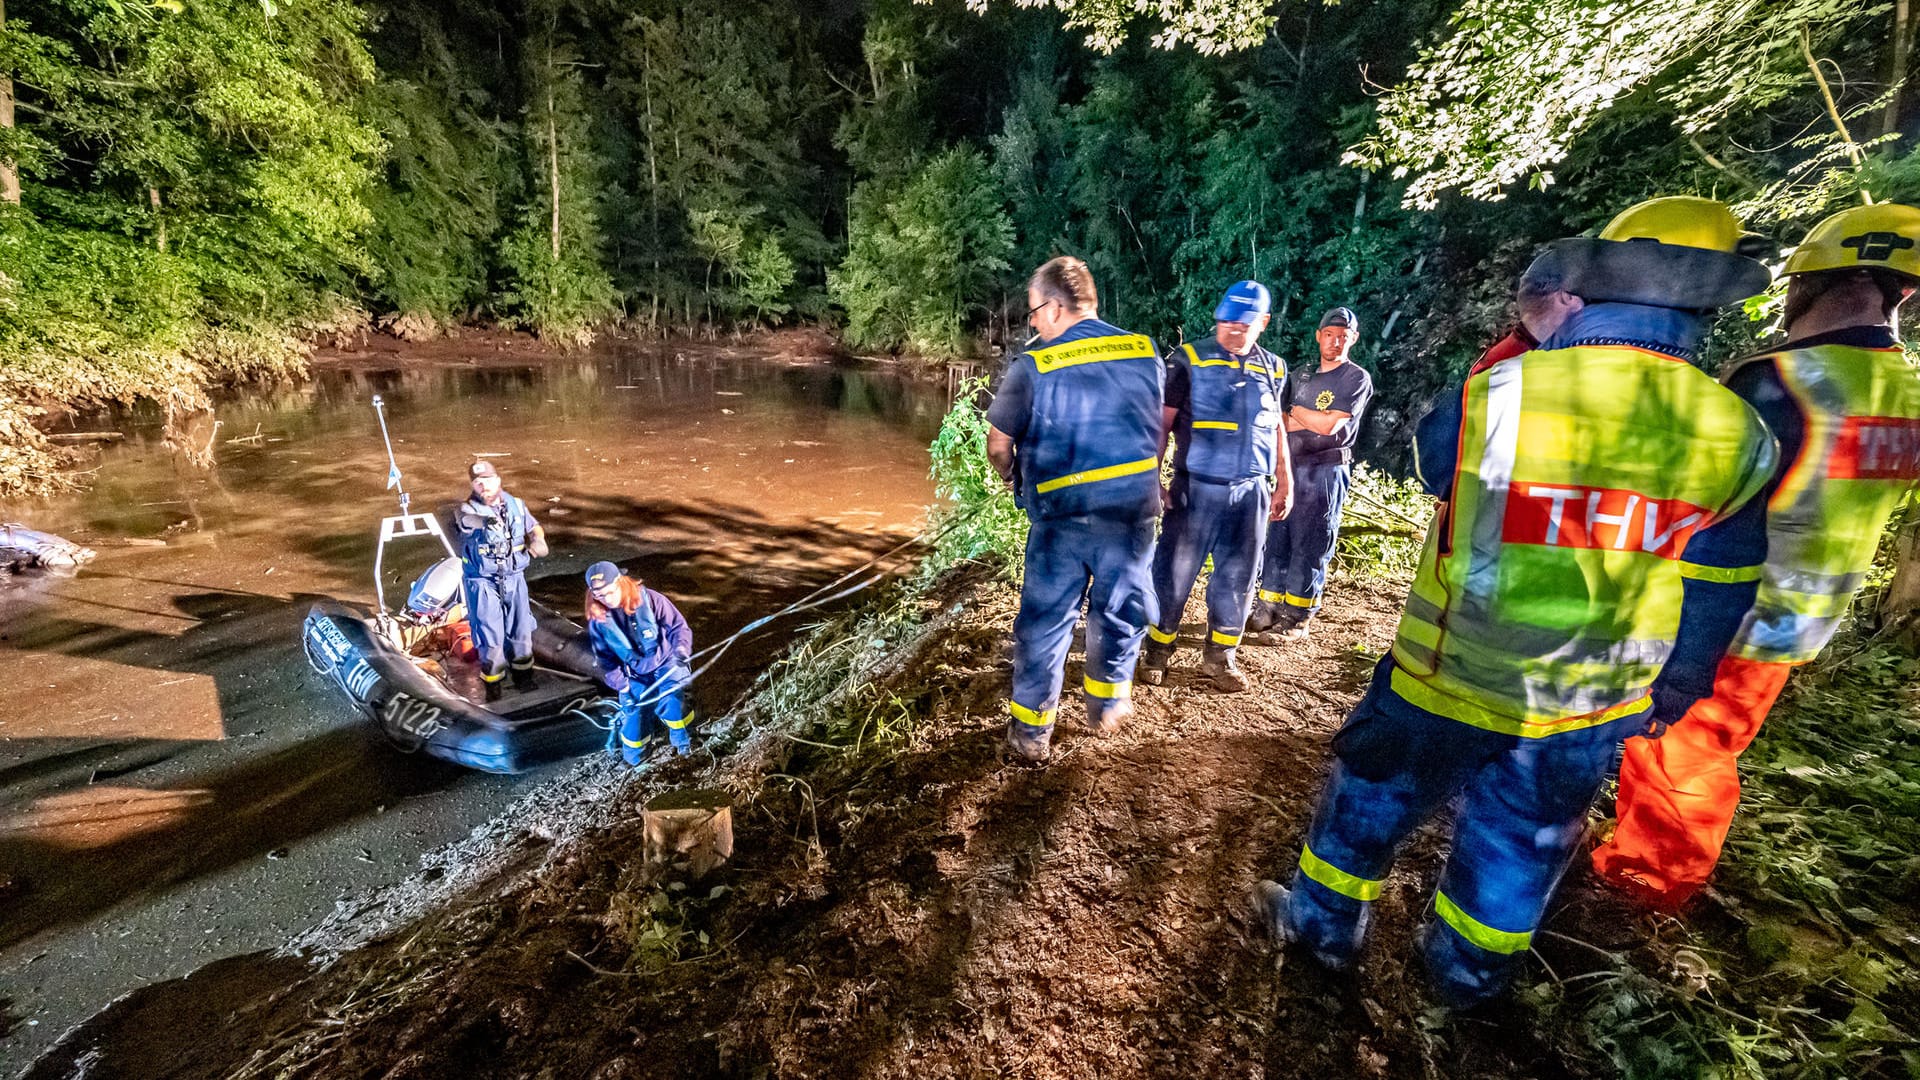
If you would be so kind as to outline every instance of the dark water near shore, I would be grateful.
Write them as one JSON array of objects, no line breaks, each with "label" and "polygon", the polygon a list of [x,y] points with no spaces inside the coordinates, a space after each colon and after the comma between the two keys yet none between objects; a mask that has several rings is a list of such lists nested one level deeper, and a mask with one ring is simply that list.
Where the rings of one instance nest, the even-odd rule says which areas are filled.
[{"label": "dark water near shore", "polygon": [[[272,946],[348,894],[402,876],[418,857],[495,814],[538,777],[486,777],[394,751],[370,736],[330,685],[310,675],[298,649],[298,624],[316,597],[370,604],[378,519],[396,509],[371,398],[380,393],[416,511],[462,498],[466,459],[487,453],[547,527],[554,553],[529,571],[534,595],[569,613],[580,607],[582,570],[609,557],[674,598],[705,643],[819,585],[913,533],[932,494],[925,451],[946,405],[944,390],[881,371],[772,360],[749,351],[646,346],[517,367],[498,363],[399,368],[377,358],[338,365],[301,384],[247,394],[167,431],[158,412],[81,423],[125,432],[101,453],[87,494],[43,503],[0,505],[0,517],[66,536],[101,552],[78,576],[0,580],[0,904],[0,1071],[13,1072],[62,1031],[121,993],[222,957]],[[695,699],[706,714],[726,709],[794,628],[774,626],[700,684]],[[389,548],[389,596],[436,554],[432,547]]]}]

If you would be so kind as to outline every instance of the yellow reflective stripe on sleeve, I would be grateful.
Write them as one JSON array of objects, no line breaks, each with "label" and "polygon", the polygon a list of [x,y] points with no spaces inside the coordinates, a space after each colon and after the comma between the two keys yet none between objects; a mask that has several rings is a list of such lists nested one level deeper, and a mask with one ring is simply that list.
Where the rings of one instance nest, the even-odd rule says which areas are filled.
[{"label": "yellow reflective stripe on sleeve", "polygon": [[1531,932],[1515,932],[1499,930],[1475,919],[1464,911],[1442,892],[1435,891],[1435,908],[1439,917],[1471,944],[1486,951],[1501,954],[1510,954],[1523,951],[1530,947]]},{"label": "yellow reflective stripe on sleeve", "polygon": [[1084,678],[1084,688],[1087,693],[1094,696],[1109,699],[1130,698],[1132,684],[1130,680],[1115,682],[1100,681],[1089,676]]},{"label": "yellow reflective stripe on sleeve", "polygon": [[1043,712],[1037,711],[1010,701],[1009,706],[1013,718],[1023,724],[1035,727],[1045,727],[1053,724],[1056,710],[1049,709]]},{"label": "yellow reflective stripe on sleeve", "polygon": [[1192,423],[1192,427],[1197,430],[1213,430],[1236,431],[1240,428],[1236,422],[1208,420],[1197,420]]},{"label": "yellow reflective stripe on sleeve", "polygon": [[1139,460],[1075,473],[1041,482],[1037,486],[1036,491],[1042,494],[1070,486],[1108,480],[1158,470],[1159,462],[1155,456]]},{"label": "yellow reflective stripe on sleeve", "polygon": [[1258,595],[1259,599],[1272,603],[1283,603],[1286,597],[1284,593],[1262,589],[1258,591]]},{"label": "yellow reflective stripe on sleeve", "polygon": [[1031,354],[1039,372],[1045,374],[1065,368],[1082,364],[1116,360],[1150,358],[1156,355],[1151,340],[1143,335],[1124,335],[1085,339],[1035,350]]},{"label": "yellow reflective stripe on sleeve", "polygon": [[1680,574],[1684,578],[1715,583],[1741,583],[1751,581],[1757,581],[1761,578],[1763,567],[1758,565],[1731,568],[1707,566],[1690,562],[1680,561],[1679,566]]},{"label": "yellow reflective stripe on sleeve", "polygon": [[1210,632],[1210,640],[1215,644],[1230,647],[1236,646],[1241,642],[1242,633],[1215,630]]},{"label": "yellow reflective stripe on sleeve", "polygon": [[1236,370],[1240,368],[1240,362],[1230,359],[1214,359],[1196,360],[1192,363],[1193,367],[1200,368],[1218,366],[1224,366]]},{"label": "yellow reflective stripe on sleeve", "polygon": [[1315,598],[1306,597],[1286,592],[1284,596],[1284,602],[1291,606],[1309,608],[1317,605],[1319,601]]},{"label": "yellow reflective stripe on sleeve", "polygon": [[623,745],[629,748],[639,748],[644,746],[647,740],[643,738],[637,741],[631,740],[621,734],[620,738]]},{"label": "yellow reflective stripe on sleeve", "polygon": [[1150,625],[1147,629],[1148,635],[1152,641],[1162,644],[1173,644],[1177,638],[1177,632],[1161,631],[1158,627]]},{"label": "yellow reflective stripe on sleeve", "polygon": [[1376,900],[1380,895],[1383,881],[1367,879],[1343,871],[1319,858],[1307,847],[1303,845],[1299,866],[1301,872],[1314,881],[1339,894],[1355,900],[1366,902]]}]

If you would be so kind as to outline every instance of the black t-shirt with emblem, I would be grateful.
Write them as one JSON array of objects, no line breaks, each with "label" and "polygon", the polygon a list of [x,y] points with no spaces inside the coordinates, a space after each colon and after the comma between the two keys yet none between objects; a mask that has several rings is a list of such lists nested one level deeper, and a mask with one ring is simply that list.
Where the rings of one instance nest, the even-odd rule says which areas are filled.
[{"label": "black t-shirt with emblem", "polygon": [[1298,405],[1309,409],[1350,413],[1352,419],[1330,436],[1303,430],[1288,432],[1289,451],[1295,465],[1350,461],[1359,426],[1373,391],[1371,375],[1364,369],[1349,361],[1323,372],[1317,363],[1295,371],[1288,381],[1288,407]]}]

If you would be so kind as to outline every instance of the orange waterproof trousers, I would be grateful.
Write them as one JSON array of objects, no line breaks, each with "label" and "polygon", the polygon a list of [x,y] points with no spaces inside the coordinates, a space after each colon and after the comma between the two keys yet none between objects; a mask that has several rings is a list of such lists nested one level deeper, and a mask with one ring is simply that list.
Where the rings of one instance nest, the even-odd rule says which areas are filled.
[{"label": "orange waterproof trousers", "polygon": [[1716,863],[1739,800],[1738,755],[1751,743],[1781,692],[1794,665],[1726,657],[1717,668],[1713,695],[1700,701],[1660,739],[1633,738],[1626,741],[1619,779],[1616,829],[1611,839],[1592,852],[1593,869],[1603,878],[1656,907],[1675,910],[1704,885]]}]

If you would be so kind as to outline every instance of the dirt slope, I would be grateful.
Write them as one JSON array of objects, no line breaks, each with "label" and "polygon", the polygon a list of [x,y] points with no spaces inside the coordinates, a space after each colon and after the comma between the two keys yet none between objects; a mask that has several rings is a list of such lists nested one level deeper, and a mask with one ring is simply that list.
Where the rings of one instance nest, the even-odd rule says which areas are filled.
[{"label": "dirt slope", "polygon": [[[819,733],[750,736],[715,775],[735,792],[736,859],[697,884],[658,879],[643,867],[636,800],[671,783],[715,783],[696,762],[673,764],[581,820],[585,835],[536,849],[442,913],[400,931],[166,1049],[123,1019],[71,1040],[41,1075],[90,1059],[120,1076],[511,1077],[1102,1077],[1559,1076],[1601,1071],[1545,1044],[1519,1007],[1451,1021],[1429,1009],[1409,947],[1440,857],[1431,829],[1400,862],[1381,902],[1370,949],[1356,979],[1330,979],[1298,955],[1277,953],[1247,921],[1245,891],[1257,878],[1289,875],[1326,767],[1326,741],[1392,633],[1400,590],[1378,582],[1340,581],[1314,637],[1305,643],[1242,650],[1257,689],[1226,696],[1194,684],[1202,615],[1196,599],[1168,687],[1138,689],[1139,715],[1122,735],[1102,740],[1064,728],[1053,764],[1038,770],[1005,764],[999,755],[1013,591],[977,575],[949,582],[928,610],[940,612],[906,652],[869,673],[874,716],[919,716],[904,733],[856,751],[821,746]],[[1606,922],[1585,909],[1555,919]]]}]

